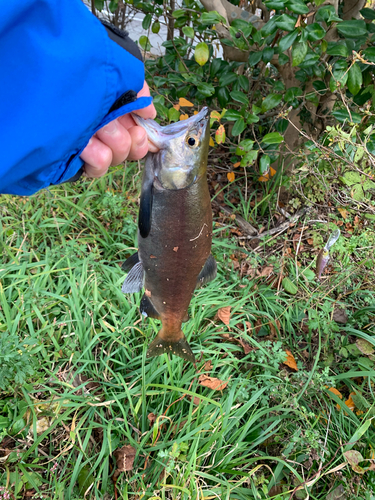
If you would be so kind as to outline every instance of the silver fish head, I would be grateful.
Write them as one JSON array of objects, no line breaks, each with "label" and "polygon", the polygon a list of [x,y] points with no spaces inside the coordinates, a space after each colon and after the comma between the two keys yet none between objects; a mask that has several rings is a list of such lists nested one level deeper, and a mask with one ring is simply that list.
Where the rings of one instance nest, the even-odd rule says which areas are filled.
[{"label": "silver fish head", "polygon": [[133,114],[133,117],[137,124],[141,126],[146,130],[149,140],[159,148],[159,152],[152,154],[155,166],[155,174],[163,189],[175,190],[187,188],[199,179],[206,172],[209,143],[209,111],[206,106],[197,114],[185,120],[162,127],[158,123],[153,120],[145,120]]}]

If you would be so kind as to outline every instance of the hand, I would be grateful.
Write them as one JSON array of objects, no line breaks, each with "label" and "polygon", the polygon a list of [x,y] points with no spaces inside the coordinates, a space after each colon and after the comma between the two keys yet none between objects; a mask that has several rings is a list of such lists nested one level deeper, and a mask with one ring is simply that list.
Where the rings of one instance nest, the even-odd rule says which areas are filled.
[{"label": "hand", "polygon": [[[146,155],[148,151],[156,152],[158,149],[152,144],[148,142],[147,134],[143,128],[136,125],[130,114],[126,114],[114,120],[100,129],[90,140],[88,144],[81,154],[81,158],[85,162],[84,167],[85,174],[89,177],[101,177],[106,173],[111,165],[117,165],[126,160],[137,160],[142,158]],[[156,111],[154,105],[152,104],[146,108],[133,112],[145,119],[156,117]],[[151,95],[146,81],[142,89],[138,94],[138,97]]]}]

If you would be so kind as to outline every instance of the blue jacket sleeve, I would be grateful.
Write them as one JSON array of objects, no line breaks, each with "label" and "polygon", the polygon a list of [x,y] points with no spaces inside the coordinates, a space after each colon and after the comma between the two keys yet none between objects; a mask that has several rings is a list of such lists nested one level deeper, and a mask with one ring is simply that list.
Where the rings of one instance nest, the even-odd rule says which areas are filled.
[{"label": "blue jacket sleeve", "polygon": [[144,97],[134,100],[135,93],[142,89],[144,78],[144,67],[142,62],[109,38],[105,29],[80,0],[24,0],[20,2],[2,2],[0,21],[0,119],[0,140],[1,148],[0,171],[0,193],[30,195],[43,188],[66,181],[75,175],[83,163],[79,156],[93,134],[108,122],[126,113],[143,108],[151,103],[151,98]]}]

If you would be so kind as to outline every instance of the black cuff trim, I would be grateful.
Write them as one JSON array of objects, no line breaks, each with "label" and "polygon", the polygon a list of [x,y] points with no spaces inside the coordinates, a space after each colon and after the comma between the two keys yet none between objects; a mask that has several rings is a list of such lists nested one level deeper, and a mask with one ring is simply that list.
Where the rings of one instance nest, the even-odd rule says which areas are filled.
[{"label": "black cuff trim", "polygon": [[136,58],[143,62],[143,59],[140,50],[137,45],[134,41],[130,39],[127,32],[121,30],[105,20],[101,20],[102,24],[106,28],[109,38],[115,42]]}]

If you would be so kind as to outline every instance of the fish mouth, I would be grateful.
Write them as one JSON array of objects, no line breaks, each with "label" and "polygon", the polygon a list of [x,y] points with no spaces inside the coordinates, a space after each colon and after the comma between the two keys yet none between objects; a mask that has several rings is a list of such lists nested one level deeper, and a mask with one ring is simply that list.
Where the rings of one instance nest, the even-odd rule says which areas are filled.
[{"label": "fish mouth", "polygon": [[159,125],[156,121],[149,119],[146,120],[132,113],[132,116],[136,124],[144,128],[148,136],[148,140],[152,143],[159,149],[165,149],[168,145],[169,141],[174,137],[186,133],[187,129],[194,128],[201,129],[203,133],[209,120],[209,109],[205,105],[199,113],[188,118],[188,119],[173,123],[163,127]]}]

